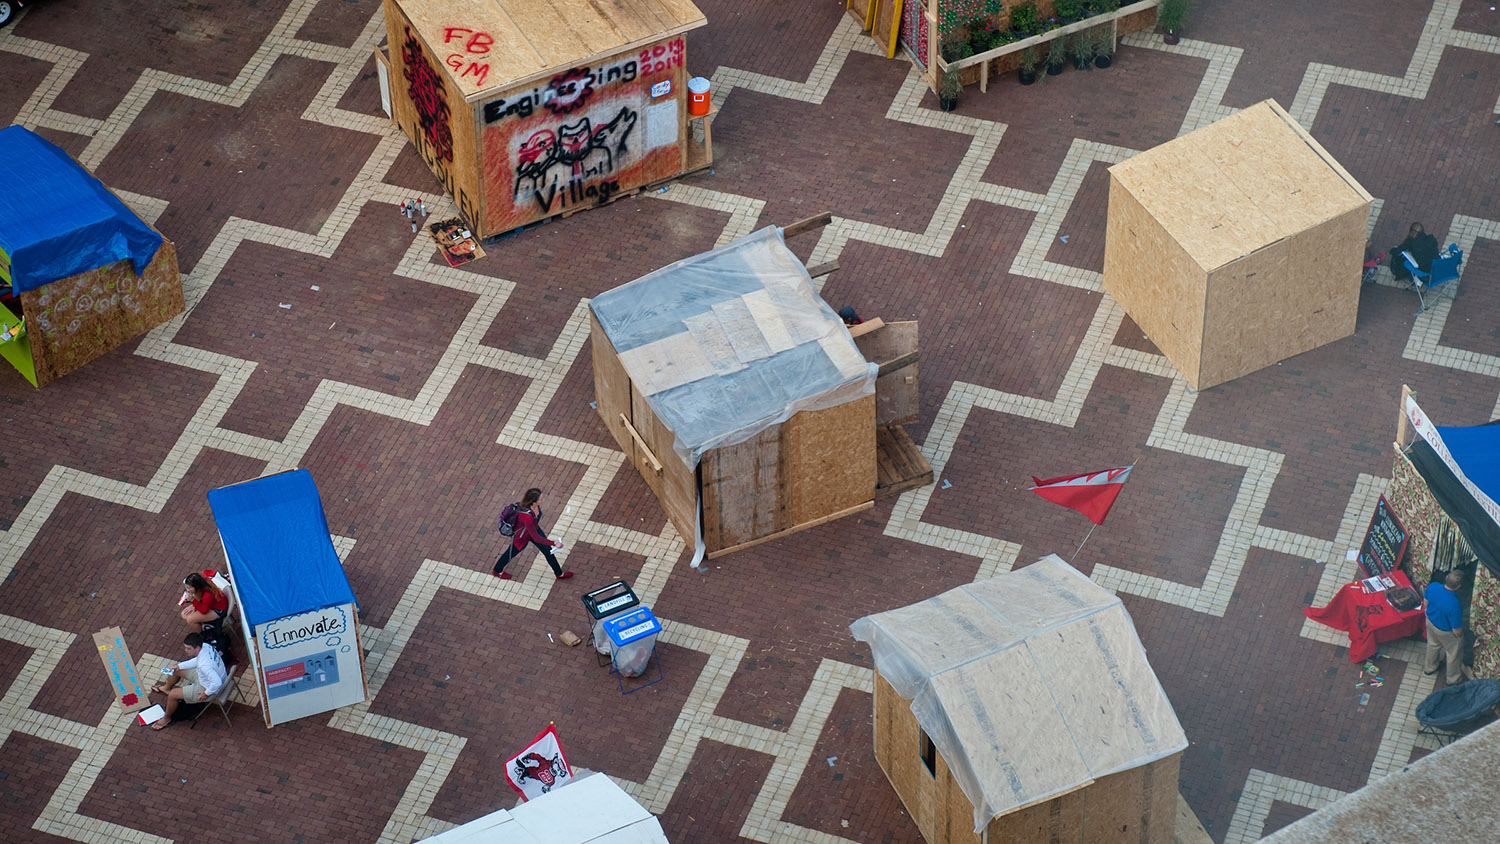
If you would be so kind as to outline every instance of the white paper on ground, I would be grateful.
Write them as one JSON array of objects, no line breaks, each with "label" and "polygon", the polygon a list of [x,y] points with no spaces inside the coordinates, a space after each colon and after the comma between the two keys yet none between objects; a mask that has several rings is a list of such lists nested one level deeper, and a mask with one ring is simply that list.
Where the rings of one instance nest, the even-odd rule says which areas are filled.
[{"label": "white paper on ground", "polygon": [[157,704],[138,713],[138,719],[140,724],[145,725],[151,724],[163,718],[166,714],[162,705]]}]

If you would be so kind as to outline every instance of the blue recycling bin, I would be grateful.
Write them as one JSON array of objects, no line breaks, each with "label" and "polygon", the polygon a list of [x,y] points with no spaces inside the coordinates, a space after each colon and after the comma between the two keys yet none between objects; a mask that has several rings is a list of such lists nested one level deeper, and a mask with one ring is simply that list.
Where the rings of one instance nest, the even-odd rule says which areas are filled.
[{"label": "blue recycling bin", "polygon": [[[661,624],[646,606],[641,606],[636,609],[607,618],[602,623],[604,632],[610,642],[611,660],[623,695],[660,681],[662,677],[660,662],[655,650],[656,640],[662,629]],[[654,656],[659,674],[657,678],[626,691],[623,685],[623,677],[638,677],[645,674]]]}]

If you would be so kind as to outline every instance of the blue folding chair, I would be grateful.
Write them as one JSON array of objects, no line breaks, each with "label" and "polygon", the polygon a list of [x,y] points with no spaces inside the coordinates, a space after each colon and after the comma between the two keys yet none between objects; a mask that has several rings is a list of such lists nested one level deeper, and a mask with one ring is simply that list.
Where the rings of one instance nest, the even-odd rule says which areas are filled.
[{"label": "blue folding chair", "polygon": [[1423,295],[1424,291],[1435,297],[1441,293],[1439,289],[1446,285],[1456,299],[1456,286],[1450,285],[1459,278],[1463,252],[1453,243],[1445,253],[1434,260],[1429,271],[1425,272],[1419,269],[1409,252],[1401,251],[1401,257],[1412,278],[1412,287],[1419,297],[1419,310],[1413,315],[1421,315],[1430,305]]}]

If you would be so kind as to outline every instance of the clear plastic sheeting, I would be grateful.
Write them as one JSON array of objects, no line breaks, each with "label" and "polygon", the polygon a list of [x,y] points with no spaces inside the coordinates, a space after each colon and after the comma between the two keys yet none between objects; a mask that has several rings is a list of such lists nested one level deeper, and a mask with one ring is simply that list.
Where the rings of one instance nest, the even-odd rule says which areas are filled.
[{"label": "clear plastic sheeting", "polygon": [[873,393],[877,366],[864,359],[837,314],[817,293],[803,264],[786,246],[780,228],[770,227],[716,249],[675,263],[593,298],[591,308],[637,390],[645,397],[656,417],[675,434],[674,449],[687,466],[695,467],[704,451],[741,442],[803,410],[823,410]]},{"label": "clear plastic sheeting", "polygon": [[985,581],[956,588],[917,604],[862,618],[850,625],[855,638],[870,645],[879,674],[906,700],[973,806],[976,834],[996,817],[1080,788],[1102,777],[1170,756],[1187,747],[1186,737],[1148,661],[1122,601],[1052,554],[1032,565]]}]

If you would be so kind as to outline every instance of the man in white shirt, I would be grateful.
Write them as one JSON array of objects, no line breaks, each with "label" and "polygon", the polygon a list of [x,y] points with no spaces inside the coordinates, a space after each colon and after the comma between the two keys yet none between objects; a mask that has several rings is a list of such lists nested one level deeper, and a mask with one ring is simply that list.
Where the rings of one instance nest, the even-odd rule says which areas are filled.
[{"label": "man in white shirt", "polygon": [[220,691],[227,679],[227,672],[216,647],[205,644],[202,633],[189,633],[184,639],[183,649],[189,658],[179,663],[168,679],[153,686],[153,692],[163,693],[167,697],[164,703],[165,715],[152,724],[152,730],[161,730],[171,725],[173,712],[183,702],[196,704],[204,702]]}]

